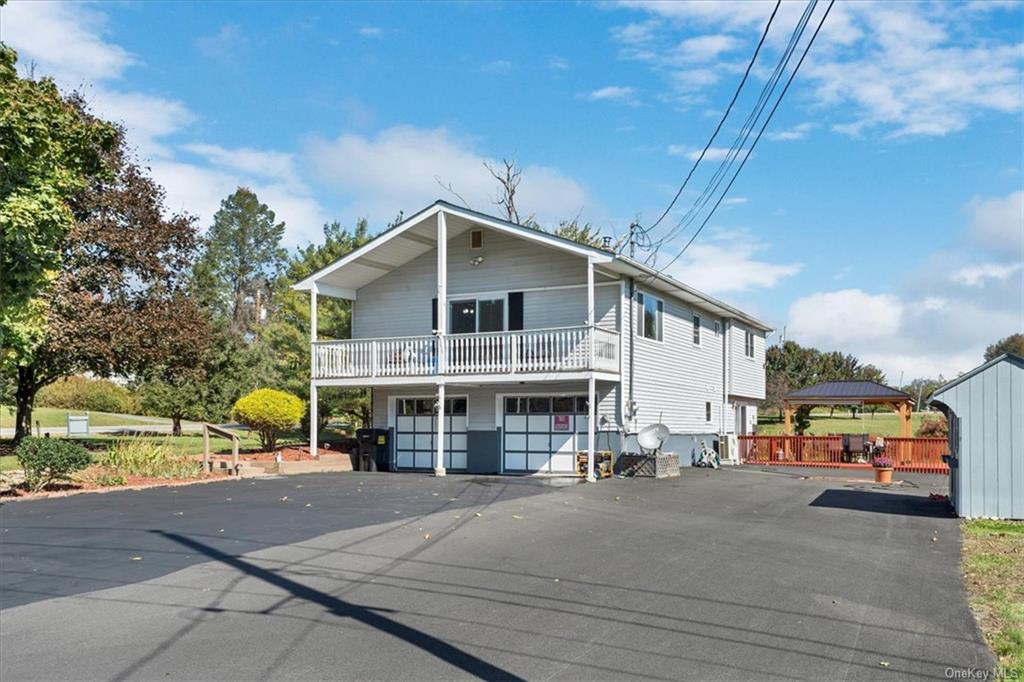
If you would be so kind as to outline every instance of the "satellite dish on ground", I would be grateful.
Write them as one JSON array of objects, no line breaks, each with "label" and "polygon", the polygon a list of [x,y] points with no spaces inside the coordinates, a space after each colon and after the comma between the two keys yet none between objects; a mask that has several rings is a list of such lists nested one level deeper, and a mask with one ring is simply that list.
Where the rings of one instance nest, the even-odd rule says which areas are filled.
[{"label": "satellite dish on ground", "polygon": [[638,444],[642,450],[656,452],[669,437],[670,433],[668,427],[661,423],[655,423],[644,428],[637,434],[637,440]]}]

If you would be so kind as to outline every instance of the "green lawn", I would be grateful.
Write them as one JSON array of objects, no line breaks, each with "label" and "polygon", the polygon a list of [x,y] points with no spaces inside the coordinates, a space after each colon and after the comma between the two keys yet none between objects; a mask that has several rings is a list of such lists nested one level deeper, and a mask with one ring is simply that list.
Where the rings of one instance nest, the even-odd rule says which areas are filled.
[{"label": "green lawn", "polygon": [[962,563],[965,583],[976,618],[988,644],[996,655],[1005,679],[1024,679],[1024,562],[1020,559],[1024,551],[1024,522],[974,520],[962,522],[964,537]]},{"label": "green lawn", "polygon": [[[160,423],[168,423],[169,420],[154,417],[134,416],[124,416],[100,412],[90,412],[90,426],[109,426],[136,425]],[[66,427],[68,413],[75,415],[85,414],[85,411],[38,407],[33,410],[33,429],[37,420],[42,428],[49,428]],[[14,428],[14,407],[0,406],[0,428]]]},{"label": "green lawn", "polygon": [[[890,411],[884,412],[880,411],[873,415],[869,413],[859,413],[857,418],[851,418],[850,413],[837,411],[833,417],[829,417],[828,409],[812,411],[810,428],[806,431],[806,435],[821,435],[851,433],[867,433],[872,435],[891,436],[899,436],[899,422],[897,414]],[[758,435],[781,435],[784,431],[784,425],[774,413],[759,415]],[[912,417],[914,433],[920,425],[922,418],[926,413],[937,417],[937,413],[927,413],[915,412]]]}]

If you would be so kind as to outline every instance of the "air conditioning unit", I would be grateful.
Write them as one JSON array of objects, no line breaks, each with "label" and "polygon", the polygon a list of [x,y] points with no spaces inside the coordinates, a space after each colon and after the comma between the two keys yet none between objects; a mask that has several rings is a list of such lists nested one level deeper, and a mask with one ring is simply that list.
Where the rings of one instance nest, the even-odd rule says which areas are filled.
[{"label": "air conditioning unit", "polygon": [[720,452],[720,463],[723,465],[736,465],[740,464],[739,457],[739,447],[737,437],[735,433],[719,434]]}]

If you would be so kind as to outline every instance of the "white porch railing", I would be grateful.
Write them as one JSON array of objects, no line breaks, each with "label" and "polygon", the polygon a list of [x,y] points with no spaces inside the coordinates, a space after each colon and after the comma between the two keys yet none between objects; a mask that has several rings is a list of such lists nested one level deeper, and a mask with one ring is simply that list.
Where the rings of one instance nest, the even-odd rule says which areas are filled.
[{"label": "white porch railing", "polygon": [[314,378],[393,377],[444,374],[503,374],[597,370],[617,372],[619,368],[619,334],[609,329],[578,327],[473,334],[458,334],[445,337],[443,359],[438,356],[439,338],[434,336],[423,336],[371,339],[320,341],[312,343]]}]

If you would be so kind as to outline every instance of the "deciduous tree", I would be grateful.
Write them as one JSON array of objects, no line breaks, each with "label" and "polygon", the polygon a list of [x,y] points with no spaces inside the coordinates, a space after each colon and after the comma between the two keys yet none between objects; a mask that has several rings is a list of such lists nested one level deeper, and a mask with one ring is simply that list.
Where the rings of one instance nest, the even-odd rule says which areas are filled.
[{"label": "deciduous tree", "polygon": [[[86,186],[68,202],[76,221],[60,244],[60,266],[42,296],[35,299],[44,321],[40,342],[16,362],[17,440],[30,431],[32,407],[37,390],[61,377],[86,372],[102,376],[143,374],[155,365],[174,364],[184,367],[194,366],[209,340],[206,318],[187,296],[185,285],[200,241],[191,216],[166,214],[163,191],[132,158],[120,130],[112,148],[104,156],[106,172],[93,175]],[[92,118],[82,106],[80,116]]]},{"label": "deciduous tree", "polygon": [[86,115],[77,96],[63,97],[51,79],[20,78],[16,71],[17,53],[0,42],[0,365],[7,371],[27,357],[42,339],[45,306],[34,298],[47,287],[60,265],[61,248],[75,220],[69,201],[84,189],[89,179],[105,173],[104,156],[115,144],[117,130],[113,125]]},{"label": "deciduous tree", "polygon": [[1016,333],[1006,337],[987,347],[983,357],[986,362],[1006,353],[1014,354],[1018,356],[1024,357],[1024,334],[1020,333]]}]

